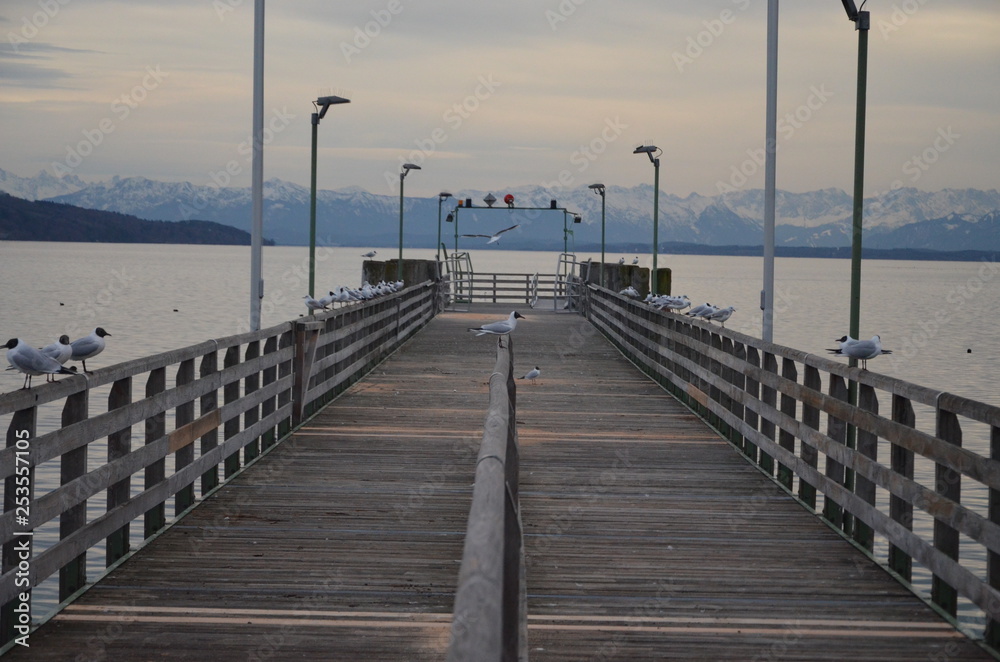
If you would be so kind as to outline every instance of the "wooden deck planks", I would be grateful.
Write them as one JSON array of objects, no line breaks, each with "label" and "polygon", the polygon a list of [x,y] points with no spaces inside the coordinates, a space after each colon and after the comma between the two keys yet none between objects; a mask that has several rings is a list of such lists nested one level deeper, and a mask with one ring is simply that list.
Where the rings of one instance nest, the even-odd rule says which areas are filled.
[{"label": "wooden deck planks", "polygon": [[[521,449],[521,503],[526,536],[531,660],[840,660],[991,659],[902,587],[779,491],[706,426],[640,374],[578,316],[523,309],[513,349],[518,375],[538,364],[543,373],[536,383],[518,382],[518,430]],[[487,380],[495,359],[493,337],[474,338],[465,328],[506,316],[510,306],[475,306],[472,313],[446,313],[274,451],[31,636],[31,650],[12,650],[9,659],[170,660],[420,660],[443,659],[475,463],[487,401]]]}]

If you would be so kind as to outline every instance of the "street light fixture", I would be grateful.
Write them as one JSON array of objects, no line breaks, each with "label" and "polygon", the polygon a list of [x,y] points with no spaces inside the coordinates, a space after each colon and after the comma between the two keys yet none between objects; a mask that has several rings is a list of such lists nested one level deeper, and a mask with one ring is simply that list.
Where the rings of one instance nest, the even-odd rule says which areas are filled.
[{"label": "street light fixture", "polygon": [[453,197],[450,192],[440,192],[438,195],[439,200],[438,211],[438,234],[436,251],[436,260],[440,263],[441,235],[441,220],[442,204],[444,200],[450,197]]},{"label": "street light fixture", "polygon": [[605,284],[604,266],[605,260],[605,215],[606,187],[601,183],[589,184],[589,188],[602,197],[601,227],[602,231],[601,236],[601,257],[600,280],[600,286],[604,288]]},{"label": "street light fixture", "polygon": [[403,219],[404,211],[403,207],[404,199],[404,179],[410,170],[418,170],[423,169],[419,166],[411,163],[403,163],[400,173],[400,195],[399,218],[399,249],[397,269],[397,281],[402,280],[403,241]]},{"label": "street light fixture", "polygon": [[636,148],[633,153],[636,154],[644,153],[649,157],[650,161],[654,166],[654,199],[653,222],[653,252],[652,279],[651,291],[653,295],[657,294],[657,287],[658,275],[657,266],[658,244],[658,219],[659,175],[659,171],[660,161],[659,156],[663,151],[654,145],[644,145]]},{"label": "street light fixture", "polygon": [[[317,142],[318,128],[320,121],[325,115],[331,105],[350,103],[349,99],[336,96],[320,97],[312,103],[317,111],[312,114],[311,173],[310,219],[309,283],[309,288],[308,292],[310,296],[315,296],[315,257],[316,235],[316,207],[317,185]],[[309,310],[311,316],[313,311]]]}]

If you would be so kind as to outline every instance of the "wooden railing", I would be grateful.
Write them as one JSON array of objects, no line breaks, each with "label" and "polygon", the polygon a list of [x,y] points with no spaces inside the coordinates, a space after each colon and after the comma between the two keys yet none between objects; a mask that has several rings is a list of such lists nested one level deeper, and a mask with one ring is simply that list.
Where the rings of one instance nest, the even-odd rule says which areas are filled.
[{"label": "wooden railing", "polygon": [[519,466],[516,427],[516,392],[514,379],[512,342],[509,337],[505,347],[498,349],[498,358],[490,381],[490,402],[476,468],[474,488],[456,594],[447,659],[451,662],[510,662],[527,659],[527,630],[525,565],[518,493]]},{"label": "wooden railing", "polygon": [[[471,291],[472,301],[497,303],[506,302],[531,304],[533,297],[533,286],[532,282],[535,274],[490,273],[486,274],[474,273],[471,277]],[[556,278],[555,274],[538,274],[537,290],[539,297],[551,299]],[[466,297],[470,294],[467,289],[459,294]]]},{"label": "wooden railing", "polygon": [[[986,619],[985,640],[996,649],[1000,627],[1000,408],[931,389],[757,339],[680,315],[660,312],[599,287],[588,288],[587,317],[636,365],[716,427],[750,459],[755,465],[861,547],[905,581],[913,579],[915,561],[931,574],[929,601],[954,618],[960,595],[983,611]],[[757,506],[745,503],[738,511],[741,517],[752,517]],[[983,452],[967,448],[975,434]]]},{"label": "wooden railing", "polygon": [[[0,521],[0,540],[3,550],[0,584],[0,646],[24,633],[25,606],[31,590],[58,572],[60,602],[86,586],[88,551],[103,543],[107,568],[132,552],[131,526],[141,520],[143,544],[168,525],[167,500],[173,499],[173,516],[178,517],[260,455],[311,414],[364,375],[436,314],[436,285],[428,282],[373,301],[274,326],[268,329],[227,337],[101,369],[84,377],[69,378],[0,396],[0,418],[9,419],[6,448],[0,451],[0,475],[4,480],[4,506]],[[58,484],[43,486],[36,480],[39,466],[59,462]],[[39,435],[39,419],[61,408],[61,420]],[[34,534],[47,529],[57,541],[38,552]],[[107,390],[107,408],[94,406],[91,396]],[[104,512],[93,518],[94,500],[106,494]],[[106,462],[87,462],[94,452],[106,453]]]}]

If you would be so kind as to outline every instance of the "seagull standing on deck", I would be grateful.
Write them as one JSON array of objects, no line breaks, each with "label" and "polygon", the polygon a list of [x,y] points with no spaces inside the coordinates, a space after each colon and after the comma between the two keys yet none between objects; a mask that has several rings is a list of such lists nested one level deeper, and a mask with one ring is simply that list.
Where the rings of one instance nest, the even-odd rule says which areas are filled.
[{"label": "seagull standing on deck", "polygon": [[540,368],[537,366],[518,379],[523,379],[528,381],[535,384],[535,380],[540,376]]},{"label": "seagull standing on deck", "polygon": [[504,229],[491,235],[477,234],[463,234],[462,237],[473,237],[488,238],[487,245],[498,243],[503,233],[519,227],[519,223],[515,225]]},{"label": "seagull standing on deck", "polygon": [[87,372],[85,361],[101,353],[105,348],[105,337],[112,336],[101,327],[97,327],[90,335],[71,342],[72,351],[71,360],[82,362],[84,372]]},{"label": "seagull standing on deck", "polygon": [[31,376],[45,374],[77,374],[72,370],[65,368],[55,359],[44,354],[39,350],[29,345],[20,339],[12,338],[6,344],[7,350],[6,357],[11,366],[26,376],[22,389],[30,388]]},{"label": "seagull standing on deck", "polygon": [[509,334],[515,330],[517,323],[517,319],[525,318],[516,311],[512,311],[506,320],[499,321],[468,329],[470,331],[475,331],[477,336],[487,334],[500,336],[498,341],[501,348],[502,346],[502,337]]}]

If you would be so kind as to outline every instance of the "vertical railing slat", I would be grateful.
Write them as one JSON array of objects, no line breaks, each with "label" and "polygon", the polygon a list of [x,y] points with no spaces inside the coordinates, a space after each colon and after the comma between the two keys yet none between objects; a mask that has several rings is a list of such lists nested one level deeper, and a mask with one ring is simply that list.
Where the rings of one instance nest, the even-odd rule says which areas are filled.
[{"label": "vertical railing slat", "polygon": [[[199,370],[200,379],[207,379],[218,372],[218,351],[211,351],[203,356]],[[219,475],[218,466],[216,465],[206,470],[201,476],[200,489],[202,496],[219,485]],[[218,408],[218,389],[214,388],[201,396],[199,404],[199,415],[203,416]],[[219,430],[214,428],[200,437],[200,452],[203,456],[218,446]]]},{"label": "vertical railing slat", "polygon": [[[223,385],[223,399],[225,405],[235,402],[240,398],[241,382],[235,378]],[[240,468],[240,453],[238,449],[227,455],[224,461],[224,478],[228,478],[238,472]],[[223,439],[227,440],[237,435],[240,430],[240,417],[236,415],[224,421],[223,426]],[[240,362],[240,345],[235,345],[227,348],[224,358],[224,368],[236,367]]]},{"label": "vertical railing slat", "polygon": [[[746,376],[745,392],[750,400],[759,400],[760,388],[758,380],[753,378],[748,370]],[[759,352],[755,347],[748,346],[746,350],[746,357],[749,368],[760,368],[761,364]],[[759,416],[753,407],[746,407],[744,421],[751,430],[758,430]],[[750,439],[746,439],[744,445],[744,452],[755,465],[758,461],[758,446]]]},{"label": "vertical railing slat", "polygon": [[[761,401],[771,408],[776,408],[777,402],[777,395],[774,388],[761,384]],[[760,423],[761,435],[769,439],[775,440],[776,427],[774,421],[762,416]],[[774,459],[767,453],[761,450],[759,464],[763,471],[769,475],[774,476]],[[778,373],[776,357],[771,352],[765,352],[763,356],[763,370],[774,374]]]},{"label": "vertical railing slat", "polygon": [[[6,448],[18,446],[30,453],[31,443],[37,433],[37,407],[32,407],[14,412],[6,434]],[[34,551],[31,536],[24,536],[23,539],[17,539],[2,545],[0,552],[0,574],[6,573],[24,559],[30,564]],[[0,606],[0,647],[14,639],[18,633],[15,629],[19,619],[16,610],[22,605],[16,599]],[[5,513],[17,508],[18,498],[18,473],[4,479],[3,509]],[[29,466],[27,486],[29,502],[34,500],[35,470],[33,462]],[[25,590],[29,597],[29,605],[31,590]],[[20,529],[27,530],[27,526]]]},{"label": "vertical railing slat", "polygon": [[[799,498],[815,511],[817,500],[816,496],[817,492],[816,487],[799,476]],[[802,422],[808,427],[814,430],[820,430],[820,413],[819,408],[803,403],[802,408]],[[804,369],[803,386],[819,393],[822,389],[820,373],[816,367],[806,365]],[[803,462],[814,469],[818,467],[818,450],[809,443],[803,442],[800,445],[800,455]]]},{"label": "vertical railing slat", "polygon": [[[161,502],[150,509],[144,514],[144,537],[148,538],[164,527],[166,522],[165,509],[165,502]],[[145,444],[149,444],[163,437],[166,429],[165,422],[165,412],[160,411],[145,420]],[[146,467],[144,471],[144,489],[149,490],[165,479],[165,458],[159,458]],[[166,390],[166,368],[158,368],[150,371],[146,384],[145,397],[149,398]]]},{"label": "vertical railing slat", "polygon": [[[195,503],[194,482],[180,488],[175,495],[175,515],[179,514]],[[192,400],[178,405],[175,409],[175,430],[195,421],[195,402]],[[193,358],[180,362],[176,376],[175,385],[179,387],[193,383],[195,379],[195,362]],[[194,461],[194,443],[188,443],[174,453],[175,473]]]},{"label": "vertical railing slat", "polygon": [[[130,524],[126,522],[122,527],[109,535],[106,541],[106,565],[110,566],[128,553],[130,546],[129,542]],[[131,453],[131,425],[108,436],[107,458],[109,463]],[[108,400],[108,410],[112,411],[128,405],[132,400],[132,377],[126,377],[114,382]],[[108,511],[124,504],[130,499],[131,477],[126,477],[108,487],[106,503]]]},{"label": "vertical railing slat", "polygon": [[[956,502],[961,502],[961,474],[942,464],[935,464],[935,480],[937,493]],[[935,519],[933,536],[935,549],[956,560],[959,556],[959,532],[940,520]],[[936,419],[937,437],[948,443],[962,447],[962,432],[957,415],[938,406]],[[937,575],[932,575],[931,600],[947,613],[953,616],[957,615],[957,591]]]},{"label": "vertical railing slat", "polygon": [[[878,457],[878,438],[876,434],[861,428],[856,428],[856,435],[857,449],[858,453],[875,461]],[[877,397],[874,388],[865,384],[859,384],[858,407],[862,410],[877,415],[879,409]],[[866,503],[874,507],[876,502],[876,487],[874,483],[858,472],[855,482],[855,493]],[[853,534],[854,540],[860,545],[871,551],[874,547],[874,533],[870,526],[856,518]]]},{"label": "vertical railing slat", "polygon": [[[797,401],[793,396],[782,393],[780,397],[780,412],[794,419],[796,415]],[[779,482],[788,489],[792,491],[794,476],[793,471],[789,467],[779,464],[777,477]],[[797,370],[795,362],[788,358],[782,358],[782,377],[789,381],[796,382],[798,378]],[[779,445],[793,455],[795,454],[795,436],[790,432],[780,428],[779,433]]]},{"label": "vertical railing slat", "polygon": [[[63,601],[86,584],[86,550],[59,569],[59,600]],[[62,455],[60,463],[60,484],[64,485],[87,473],[88,444],[84,444],[79,447]],[[66,508],[60,516],[59,539],[64,540],[85,525],[87,520],[87,499],[82,500]],[[89,418],[89,389],[68,396],[63,409],[61,422],[63,428]]]},{"label": "vertical railing slat", "polygon": [[[896,444],[890,444],[890,462],[892,471],[904,477],[912,480],[914,476],[914,452]],[[913,503],[892,493],[890,497],[890,518],[912,532],[913,526]],[[888,555],[888,566],[908,582],[912,579],[912,559],[905,551],[890,543]],[[915,416],[911,401],[903,396],[894,394],[892,398],[892,421],[911,428],[915,426]]]},{"label": "vertical railing slat", "polygon": [[[838,528],[842,528],[844,521],[843,508],[828,494],[824,494],[824,500],[823,517]],[[834,442],[846,445],[847,426],[846,422],[831,415],[828,418],[827,436]],[[843,486],[845,479],[845,466],[828,455],[826,459],[825,475],[837,484]],[[829,384],[829,395],[844,402],[848,402],[848,387],[843,377],[831,374]]]},{"label": "vertical railing slat", "polygon": [[[987,549],[987,582],[993,589],[1000,589],[1000,552]],[[995,612],[988,612],[984,637],[986,642],[994,648],[1000,648],[1000,616]],[[1000,491],[990,487],[988,499],[988,517],[992,523],[1000,525]],[[993,425],[990,429],[990,459],[994,461],[1000,461],[1000,427]]]}]

